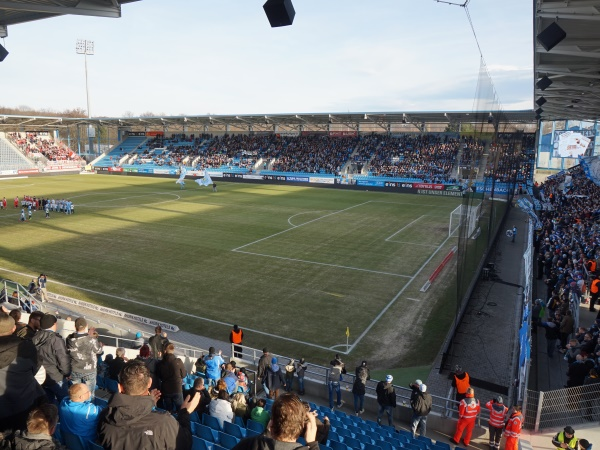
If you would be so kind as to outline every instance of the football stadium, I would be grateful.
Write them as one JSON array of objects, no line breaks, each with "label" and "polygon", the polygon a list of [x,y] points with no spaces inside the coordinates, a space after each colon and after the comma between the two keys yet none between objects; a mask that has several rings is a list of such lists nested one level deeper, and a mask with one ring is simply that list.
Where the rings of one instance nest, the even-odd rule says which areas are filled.
[{"label": "football stadium", "polygon": [[[480,31],[479,13],[494,14],[476,1],[432,1],[461,16],[463,30],[474,46],[478,73],[467,77],[471,83],[442,77],[443,90],[427,90],[408,72],[397,72],[411,102],[410,87],[437,107],[399,109],[366,86],[354,112],[317,103],[309,113],[296,95],[257,97],[262,82],[251,75],[268,62],[244,58],[249,80],[231,78],[233,70],[222,70],[209,51],[198,59],[233,90],[191,85],[183,95],[178,71],[193,71],[196,58],[179,58],[175,52],[161,73],[110,84],[112,92],[96,96],[88,89],[88,69],[112,75],[93,63],[96,43],[76,39],[77,64],[85,66],[86,108],[52,109],[81,103],[58,81],[53,90],[29,79],[32,66],[45,66],[49,75],[67,64],[57,56],[24,59],[11,48],[7,30],[84,23],[95,35],[119,34],[119,21],[128,25],[111,61],[121,61],[124,73],[130,68],[124,49],[132,33],[141,32],[125,17],[138,14],[140,23],[163,12],[166,24],[181,5],[157,5],[155,0],[0,1],[0,63],[9,67],[4,84],[24,85],[18,89],[38,91],[33,107],[0,104],[0,436],[3,448],[243,450],[247,445],[325,450],[589,449],[600,437],[599,67],[594,62],[600,33],[596,25],[600,0],[533,1],[532,27],[527,32],[534,45],[532,68],[511,68],[484,57],[488,33],[502,25],[489,18],[489,29]],[[303,20],[322,25],[314,5],[292,5],[290,0],[268,0],[258,11],[231,12],[240,29],[223,24],[223,45],[260,16],[265,29],[256,38],[298,26],[300,36],[307,37]],[[212,95],[230,109],[229,97],[240,109],[202,115],[195,96],[199,88],[209,106]],[[276,51],[283,58],[286,35],[256,50]],[[191,114],[151,113],[171,101]],[[135,95],[134,84],[154,86],[156,97]],[[128,113],[103,115],[89,108],[110,105]],[[185,50],[192,32],[170,30]],[[314,97],[338,96],[343,84]],[[355,4],[339,18],[356,17]],[[273,112],[247,113],[261,109],[264,100]],[[112,21],[109,31],[98,31],[97,25]],[[273,69],[272,92],[281,87]],[[236,83],[255,87],[241,94]],[[459,33],[453,39],[468,54]]]}]

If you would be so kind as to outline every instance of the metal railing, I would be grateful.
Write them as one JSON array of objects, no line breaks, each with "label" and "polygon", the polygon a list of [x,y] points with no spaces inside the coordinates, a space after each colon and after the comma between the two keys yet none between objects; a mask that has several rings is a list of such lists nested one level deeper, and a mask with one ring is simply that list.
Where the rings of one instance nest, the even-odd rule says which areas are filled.
[{"label": "metal railing", "polygon": [[[454,390],[452,388],[447,397],[432,395],[432,411],[447,418],[458,418],[458,402],[452,398]],[[327,386],[329,379],[330,368],[310,363],[306,363],[307,369],[305,373],[305,382],[311,382]],[[258,366],[258,361],[263,354],[262,350],[252,348],[243,346],[242,355],[242,360],[255,366]],[[406,407],[410,407],[410,398],[413,391],[408,387],[394,385],[397,397],[397,404]],[[340,384],[341,390],[351,392],[356,377],[354,373],[343,374]],[[376,398],[376,387],[380,380],[371,379],[366,382],[366,397]],[[482,424],[486,424],[489,419],[489,412],[485,407],[483,401],[482,405],[481,413],[478,417],[478,425]],[[291,358],[281,355],[270,353],[270,357],[274,356],[278,358],[281,367],[285,365]],[[261,387],[257,384],[261,381],[255,378],[255,386],[259,391]],[[353,371],[352,367],[346,370]],[[231,352],[233,353],[233,344]]]},{"label": "metal railing", "polygon": [[0,282],[1,287],[0,296],[0,303],[5,301],[21,308],[25,312],[30,313],[37,310],[43,310],[43,303],[30,293],[28,291],[25,287],[14,281],[6,279],[1,279]]},{"label": "metal railing", "polygon": [[549,391],[541,392],[527,390],[527,402],[528,406],[525,416],[525,427],[536,432],[540,430],[561,427],[566,424],[575,425],[579,423],[588,423],[598,421],[600,417],[600,383]]}]

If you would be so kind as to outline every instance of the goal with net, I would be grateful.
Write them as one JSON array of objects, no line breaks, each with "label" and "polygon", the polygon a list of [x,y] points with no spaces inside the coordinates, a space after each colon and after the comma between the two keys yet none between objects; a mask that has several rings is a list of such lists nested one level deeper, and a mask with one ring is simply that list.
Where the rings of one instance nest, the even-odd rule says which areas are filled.
[{"label": "goal with net", "polygon": [[477,229],[479,219],[481,212],[481,203],[474,205],[460,205],[450,213],[449,230],[449,236],[458,236],[461,225],[464,224],[467,228],[466,236],[469,237],[473,235]]}]

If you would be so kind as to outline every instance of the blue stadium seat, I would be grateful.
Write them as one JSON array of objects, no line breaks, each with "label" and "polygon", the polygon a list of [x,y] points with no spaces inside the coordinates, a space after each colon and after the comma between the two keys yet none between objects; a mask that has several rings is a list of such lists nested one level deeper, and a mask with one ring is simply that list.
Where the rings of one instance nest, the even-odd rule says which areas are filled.
[{"label": "blue stadium seat", "polygon": [[235,424],[225,421],[224,424],[223,431],[229,435],[233,436],[239,439],[242,439],[246,437],[246,429],[239,426],[239,425]]},{"label": "blue stadium seat", "polygon": [[432,445],[431,449],[434,450],[451,450],[451,446],[448,444],[444,442],[438,441],[436,441],[436,443]]},{"label": "blue stadium seat", "polygon": [[421,450],[421,447],[412,443],[406,443],[402,445],[404,446],[403,447],[409,450]]},{"label": "blue stadium seat", "polygon": [[417,439],[418,441],[422,441],[425,442],[426,445],[429,446],[433,445],[432,440],[429,438],[425,436],[418,436]]},{"label": "blue stadium seat", "polygon": [[402,448],[402,444],[398,441],[394,440],[395,441],[389,441],[383,440],[381,441],[377,441],[377,445],[381,447],[382,450],[397,450],[401,448]]},{"label": "blue stadium seat", "polygon": [[192,450],[212,450],[213,448],[213,444],[207,441],[196,436],[192,436],[193,441],[192,444]]},{"label": "blue stadium seat", "polygon": [[[350,430],[343,428],[336,428],[336,432],[341,436],[344,438],[348,437],[349,438],[354,437],[352,432]],[[345,444],[345,439],[344,442]]]},{"label": "blue stadium seat", "polygon": [[305,439],[303,439],[305,438],[301,436],[299,437],[298,438],[296,442],[302,445],[302,446],[306,446],[307,444]]},{"label": "blue stadium seat", "polygon": [[371,431],[363,430],[365,435],[369,437],[374,441],[376,442],[380,441],[385,438],[382,435],[376,431]]},{"label": "blue stadium seat", "polygon": [[222,428],[217,418],[211,416],[204,413],[202,416],[202,423],[207,426],[217,431],[222,431]]},{"label": "blue stadium seat", "polygon": [[95,405],[100,407],[101,408],[106,408],[108,405],[108,401],[105,399],[97,397],[94,398],[94,403]]},{"label": "blue stadium seat", "polygon": [[258,432],[260,434],[264,431],[264,427],[261,423],[248,419],[246,429],[251,430]]},{"label": "blue stadium seat", "polygon": [[378,445],[374,445],[369,443],[365,443],[364,446],[364,450],[383,450],[381,446]]},{"label": "blue stadium seat", "polygon": [[407,437],[410,440],[408,441],[409,443],[412,439],[412,433],[408,431],[400,429],[396,432],[401,436]]},{"label": "blue stadium seat", "polygon": [[341,437],[340,437],[336,431],[330,431],[328,435],[328,439],[333,440],[339,442],[340,442],[344,439]]},{"label": "blue stadium seat", "polygon": [[[382,428],[387,431],[391,433],[396,433],[396,429],[392,426],[386,425],[381,425]],[[412,437],[412,434],[411,435]]]},{"label": "blue stadium seat", "polygon": [[349,450],[348,446],[347,446],[344,444],[337,441],[331,440],[329,440],[329,445],[332,449],[333,450]]},{"label": "blue stadium seat", "polygon": [[344,437],[344,444],[356,450],[362,450],[363,446],[359,440],[353,437]]},{"label": "blue stadium seat", "polygon": [[96,380],[96,382],[97,388],[104,389],[105,387],[105,379],[103,376],[97,375]]},{"label": "blue stadium seat", "polygon": [[246,427],[246,423],[245,425],[243,418],[239,416],[235,416],[235,424],[239,426],[243,429],[247,428]]},{"label": "blue stadium seat", "polygon": [[319,444],[319,446],[320,450],[334,450],[330,447],[325,445]]},{"label": "blue stadium seat", "polygon": [[347,416],[343,416],[345,417],[341,417],[340,420],[342,423],[348,426],[355,426],[355,422]]},{"label": "blue stadium seat", "polygon": [[218,440],[219,434],[218,436],[219,431],[214,430],[207,426],[199,423],[194,423],[194,434],[199,437],[210,442],[216,443]]},{"label": "blue stadium seat", "polygon": [[373,432],[373,428],[367,423],[363,421],[357,424],[358,428],[366,432]]},{"label": "blue stadium seat", "polygon": [[65,445],[67,446],[69,450],[87,450],[87,444],[82,437],[71,433],[63,429],[61,430],[61,434],[64,440]]},{"label": "blue stadium seat", "polygon": [[369,445],[373,444],[373,439],[369,436],[365,434],[355,434],[355,438],[359,440],[362,444],[369,444]]},{"label": "blue stadium seat", "polygon": [[229,450],[233,448],[238,443],[240,439],[237,438],[224,432],[219,432],[219,442],[221,446]]},{"label": "blue stadium seat", "polygon": [[201,423],[201,419],[197,411],[195,411],[190,414],[190,421],[194,422]]},{"label": "blue stadium seat", "polygon": [[215,444],[213,446],[213,450],[228,450],[223,447],[219,445]]},{"label": "blue stadium seat", "polygon": [[252,437],[261,435],[263,433],[260,433],[256,431],[251,429],[247,429],[247,437]]}]

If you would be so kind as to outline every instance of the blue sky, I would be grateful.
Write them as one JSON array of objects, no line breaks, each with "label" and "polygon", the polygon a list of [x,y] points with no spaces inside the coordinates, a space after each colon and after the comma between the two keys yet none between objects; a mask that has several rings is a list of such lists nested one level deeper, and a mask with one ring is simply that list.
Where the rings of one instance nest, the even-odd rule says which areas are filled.
[{"label": "blue sky", "polygon": [[[119,116],[149,112],[161,115],[260,114],[326,112],[439,111],[472,110],[479,71],[479,52],[463,8],[425,0],[293,0],[296,15],[293,26],[271,29],[262,7],[264,0],[144,0],[122,6],[122,19],[69,16],[10,26],[3,44],[11,53],[0,65],[1,106],[53,109],[86,108],[84,58],[74,52],[77,38],[95,41],[95,55],[88,58],[91,116]],[[532,2],[524,0],[470,0],[469,9],[485,59],[504,110],[533,108],[533,85]]]}]

